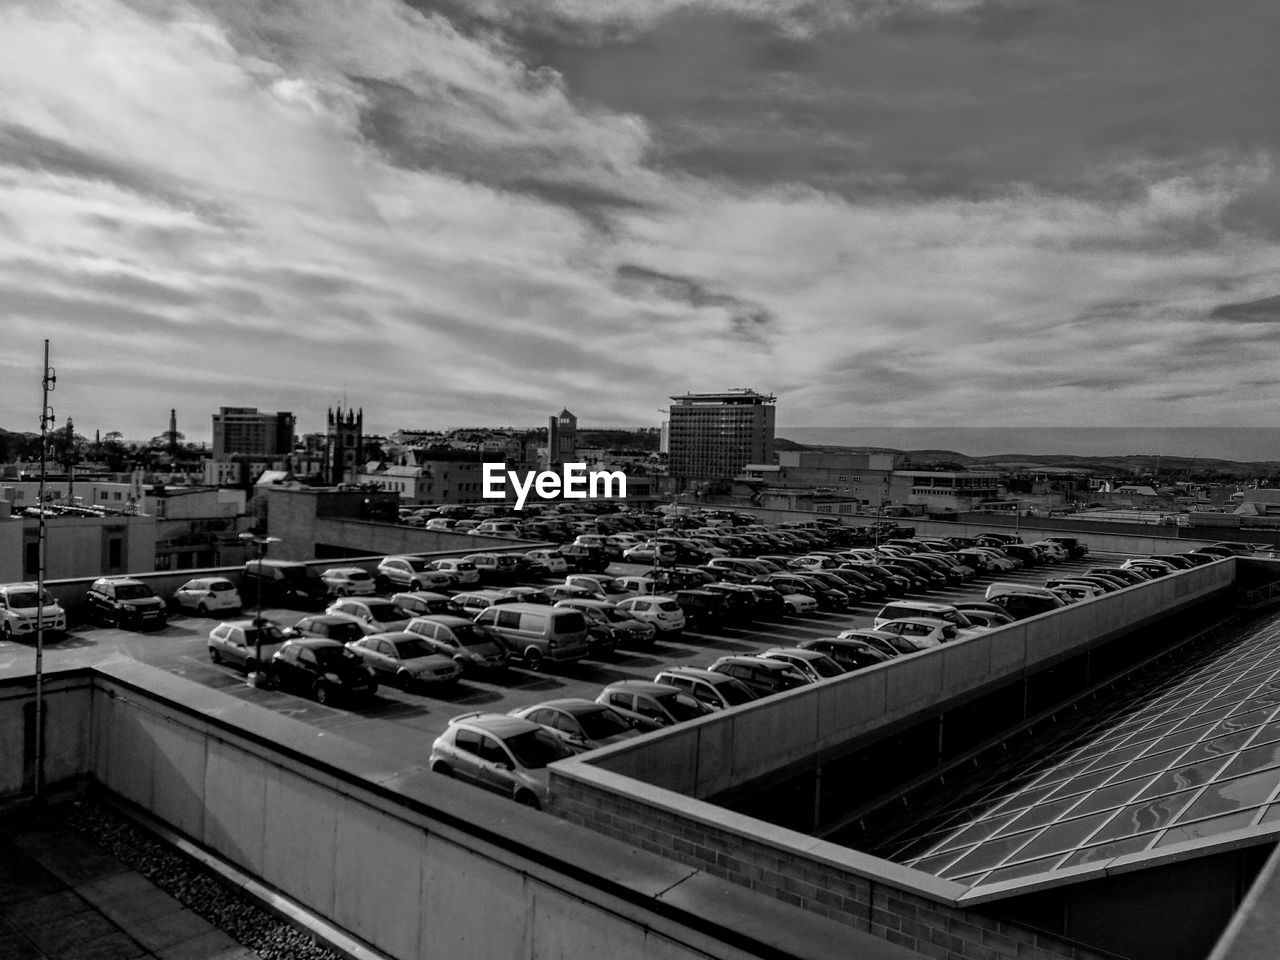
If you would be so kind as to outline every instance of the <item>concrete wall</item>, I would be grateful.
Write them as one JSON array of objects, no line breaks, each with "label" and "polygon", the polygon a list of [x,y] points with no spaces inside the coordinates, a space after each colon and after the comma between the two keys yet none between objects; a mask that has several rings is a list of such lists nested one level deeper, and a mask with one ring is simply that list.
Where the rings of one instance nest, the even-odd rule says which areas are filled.
[{"label": "concrete wall", "polygon": [[689,797],[710,797],[895,723],[930,714],[1076,654],[1226,590],[1233,585],[1236,561],[1229,559],[1105,595],[918,654],[793,690],[746,706],[681,725],[656,738],[630,741],[593,756],[590,766],[639,780]]},{"label": "concrete wall", "polygon": [[[914,955],[881,940],[549,816],[420,769],[406,770],[361,746],[129,660],[58,676],[49,686],[50,741],[58,772],[85,774],[187,838],[397,960],[548,957],[623,960],[737,960],[762,956],[803,960],[845,956],[868,960],[910,960]],[[0,683],[0,800],[11,798],[22,779],[10,737],[30,690],[25,678]]]}]

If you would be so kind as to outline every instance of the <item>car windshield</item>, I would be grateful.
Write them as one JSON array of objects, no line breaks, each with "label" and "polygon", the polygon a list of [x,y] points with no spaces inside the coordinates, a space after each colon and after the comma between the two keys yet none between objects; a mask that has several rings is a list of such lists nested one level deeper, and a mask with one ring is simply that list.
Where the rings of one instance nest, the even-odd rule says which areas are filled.
[{"label": "car windshield", "polygon": [[696,700],[685,696],[678,691],[674,691],[670,694],[655,694],[656,701],[676,720],[681,721],[693,719],[703,715],[703,711]]},{"label": "car windshield", "polygon": [[[38,595],[36,589],[11,592],[8,596],[9,605],[13,608],[35,608],[38,604]],[[42,603],[49,606],[55,602],[49,592],[44,591]]]},{"label": "car windshield", "polygon": [[417,638],[400,640],[393,643],[397,656],[401,659],[409,659],[429,656],[436,652],[429,645],[422,640]]},{"label": "car windshield", "polygon": [[367,580],[371,579],[370,574],[363,570],[347,570],[345,571],[340,571],[338,575],[350,580],[355,581]]},{"label": "car windshield", "polygon": [[609,622],[631,622],[634,618],[623,612],[612,608],[606,608],[599,611],[605,620]]},{"label": "car windshield", "polygon": [[222,580],[210,582],[207,587],[210,591],[217,592],[231,592],[235,590],[235,586],[230,581]]},{"label": "car windshield", "polygon": [[735,706],[756,699],[749,689],[739,683],[724,683],[717,686],[720,693],[729,704]]},{"label": "car windshield", "polygon": [[380,603],[369,603],[367,607],[373,619],[382,622],[406,619],[406,613],[389,601]]},{"label": "car windshield", "polygon": [[329,625],[326,634],[329,638],[342,642],[346,642],[359,639],[364,636],[364,632],[357,623],[349,621]]},{"label": "car windshield", "polygon": [[452,625],[451,629],[460,646],[467,647],[474,647],[492,645],[495,641],[491,633],[482,625],[470,623]]},{"label": "car windshield", "polygon": [[144,599],[153,596],[151,589],[143,584],[121,584],[116,587],[116,595],[117,599],[129,600],[134,599]]},{"label": "car windshield", "polygon": [[840,675],[844,672],[834,661],[825,658],[821,659],[814,659],[807,661],[810,667],[821,677],[828,677]]},{"label": "car windshield", "polygon": [[586,737],[591,740],[600,740],[626,733],[630,728],[620,716],[611,710],[604,708],[575,715],[575,718],[581,727]]},{"label": "car windshield", "polygon": [[528,769],[541,769],[551,762],[573,755],[573,751],[557,736],[546,730],[539,728],[506,738],[504,742],[521,767]]}]

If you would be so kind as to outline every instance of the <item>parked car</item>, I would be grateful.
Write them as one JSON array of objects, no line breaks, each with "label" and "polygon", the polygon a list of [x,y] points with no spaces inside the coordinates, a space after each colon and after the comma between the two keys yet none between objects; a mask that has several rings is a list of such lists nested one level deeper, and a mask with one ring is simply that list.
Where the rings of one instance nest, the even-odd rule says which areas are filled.
[{"label": "parked car", "polygon": [[638,722],[645,721],[661,726],[668,726],[707,715],[712,712],[712,708],[686,692],[667,684],[638,680],[623,680],[606,685],[596,697],[596,702],[611,706],[623,716]]},{"label": "parked car", "polygon": [[517,602],[515,597],[500,589],[483,589],[463,592],[456,594],[451,598],[456,607],[466,616],[474,617],[482,611],[492,606]]},{"label": "parked car", "polygon": [[325,611],[327,615],[348,619],[360,625],[365,634],[379,633],[403,630],[411,618],[410,614],[390,601],[378,598],[345,598],[332,603]]},{"label": "parked car", "polygon": [[153,626],[163,626],[167,618],[166,604],[149,585],[135,579],[124,577],[103,577],[94,581],[85,597],[90,619],[105,625],[137,629]]},{"label": "parked car", "polygon": [[189,580],[175,590],[171,599],[174,606],[181,610],[191,610],[202,616],[229,611],[240,611],[242,603],[238,590],[230,580],[224,577],[202,577]]},{"label": "parked car", "polygon": [[286,639],[301,638],[323,638],[332,639],[343,643],[363,637],[365,633],[359,624],[347,617],[339,617],[326,614],[316,614],[302,617],[291,627],[286,627],[282,631]]},{"label": "parked car", "polygon": [[353,566],[340,566],[327,569],[321,572],[320,579],[330,597],[360,596],[370,596],[376,593],[374,578],[370,573],[362,568]]},{"label": "parked car", "polygon": [[365,665],[372,669],[376,677],[393,683],[407,690],[415,690],[434,685],[452,684],[461,676],[462,668],[454,659],[416,633],[401,631],[369,635],[347,643],[346,647],[364,661]]},{"label": "parked car", "polygon": [[685,628],[686,620],[683,612],[678,603],[670,597],[658,595],[628,598],[618,602],[617,609],[638,619],[652,624],[658,634],[665,637],[677,635]]},{"label": "parked car", "polygon": [[409,592],[436,591],[453,587],[456,582],[454,575],[448,571],[434,568],[430,562],[420,557],[408,555],[391,555],[383,558],[379,563],[375,580],[380,590],[399,589]]},{"label": "parked car", "polygon": [[407,632],[413,633],[424,638],[457,662],[465,673],[474,672],[497,674],[505,671],[510,663],[503,645],[491,631],[467,618],[450,615],[434,615],[414,618],[406,628]]},{"label": "parked car", "polygon": [[586,751],[639,736],[642,730],[611,707],[585,698],[564,698],[547,701],[510,711],[510,715],[523,718],[543,725],[576,751]]},{"label": "parked car", "polygon": [[247,561],[242,570],[240,580],[240,592],[245,605],[260,604],[264,606],[277,606],[306,609],[314,609],[322,605],[327,590],[314,570],[302,563],[291,561],[261,559]]},{"label": "parked car", "polygon": [[454,602],[453,598],[442,593],[430,591],[415,591],[393,594],[389,599],[395,605],[412,615],[460,615],[463,609]]},{"label": "parked car", "polygon": [[559,552],[566,562],[570,571],[581,572],[603,572],[608,568],[610,561],[602,550],[577,544],[568,544],[560,548]]},{"label": "parked car", "polygon": [[[935,646],[962,638],[962,632],[953,623],[940,619],[924,617],[913,617],[888,621],[877,626],[878,631],[895,633],[912,639],[925,646]],[[967,632],[971,632],[975,628],[970,628]]]},{"label": "parked car", "polygon": [[19,637],[35,637],[37,628],[37,621],[46,638],[51,638],[65,634],[67,627],[66,613],[47,590],[41,592],[36,583],[21,582],[0,585],[0,639],[11,641]]},{"label": "parked car", "polygon": [[762,652],[759,656],[770,659],[775,659],[788,664],[814,681],[822,680],[843,674],[844,670],[834,659],[819,651],[793,647],[774,647]]},{"label": "parked car", "polygon": [[882,625],[893,620],[915,617],[924,617],[949,621],[961,629],[973,626],[954,605],[912,600],[896,600],[884,605],[875,616],[873,622],[873,629],[881,629]]},{"label": "parked car", "polygon": [[509,584],[516,579],[520,571],[520,561],[516,554],[476,553],[465,556],[464,561],[473,564],[479,574],[481,583],[500,584]]},{"label": "parked car", "polygon": [[708,669],[737,679],[760,696],[767,696],[812,683],[811,677],[789,664],[776,660],[753,656],[729,655],[715,659]]},{"label": "parked car", "polygon": [[524,561],[527,568],[531,573],[538,575],[559,575],[568,571],[568,563],[563,555],[559,550],[551,549],[535,549],[524,554]]},{"label": "parked car", "polygon": [[342,699],[371,698],[378,687],[372,672],[358,657],[337,641],[317,638],[287,640],[274,654],[271,661],[271,673],[275,681],[281,688],[310,696],[319,703],[326,704]]},{"label": "parked car", "polygon": [[803,641],[797,645],[804,649],[815,650],[827,655],[848,672],[854,671],[890,660],[890,656],[873,647],[865,641],[853,638],[817,638]]},{"label": "parked car", "polygon": [[226,662],[241,668],[247,673],[257,672],[259,663],[269,664],[274,655],[288,639],[278,623],[266,619],[256,620],[251,618],[222,622],[213,627],[208,635],[207,648],[209,659],[216,664]]},{"label": "parked car", "polygon": [[489,629],[507,649],[510,655],[531,670],[540,670],[546,662],[574,662],[585,657],[589,651],[587,624],[581,611],[558,607],[516,602],[491,606],[479,612],[475,622]]},{"label": "parked car", "polygon": [[701,702],[715,710],[720,710],[754,701],[759,695],[739,680],[723,673],[695,667],[678,665],[663,669],[654,676],[654,682],[671,685],[687,692]]},{"label": "parked car", "polygon": [[632,648],[653,646],[656,635],[656,627],[651,623],[640,620],[618,609],[614,602],[596,599],[572,598],[558,601],[555,605],[579,610],[584,614],[590,639],[597,642],[600,637],[608,642],[607,650],[619,647]]},{"label": "parked car", "polygon": [[452,557],[430,561],[430,566],[434,569],[448,573],[453,577],[456,585],[464,587],[477,584],[480,580],[480,575],[474,564],[461,558]]},{"label": "parked car", "polygon": [[446,729],[432,744],[428,763],[433,772],[465,781],[513,798],[519,803],[537,809],[550,800],[548,764],[573,755],[574,751],[566,742],[540,724],[528,719],[502,714],[471,713],[453,718]]}]

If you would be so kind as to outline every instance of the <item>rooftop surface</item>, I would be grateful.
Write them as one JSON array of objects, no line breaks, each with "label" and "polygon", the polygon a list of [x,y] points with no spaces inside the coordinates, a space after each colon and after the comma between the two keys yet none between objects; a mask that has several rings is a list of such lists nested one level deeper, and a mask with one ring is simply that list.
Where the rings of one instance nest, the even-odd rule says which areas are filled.
[{"label": "rooftop surface", "polygon": [[838,835],[827,838],[974,888],[1017,880],[1022,883],[1088,875],[1083,865],[1103,865],[1117,857],[1138,855],[1157,860],[1174,849],[1210,852],[1216,843],[1274,839],[1280,832],[1280,621],[1271,619],[1179,653],[1073,714],[1064,714],[1058,727],[1031,746],[1009,751],[1008,761],[985,765],[959,781],[949,776],[946,791],[875,829],[871,838]]},{"label": "rooftop surface", "polygon": [[8,960],[35,960],[48,957],[103,960],[256,960],[257,956],[97,845],[50,815],[25,815],[5,818],[0,829],[0,956]]}]

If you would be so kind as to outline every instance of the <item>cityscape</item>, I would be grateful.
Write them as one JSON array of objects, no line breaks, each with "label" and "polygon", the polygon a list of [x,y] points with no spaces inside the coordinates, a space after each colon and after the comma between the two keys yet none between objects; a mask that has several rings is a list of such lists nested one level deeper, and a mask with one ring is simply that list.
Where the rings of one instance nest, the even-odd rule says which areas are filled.
[{"label": "cityscape", "polygon": [[1280,168],[1274,2],[1020,0],[333,0],[40,0],[0,5],[0,828],[0,960],[764,960],[1274,960],[1280,917],[1280,433],[1275,424]]}]

